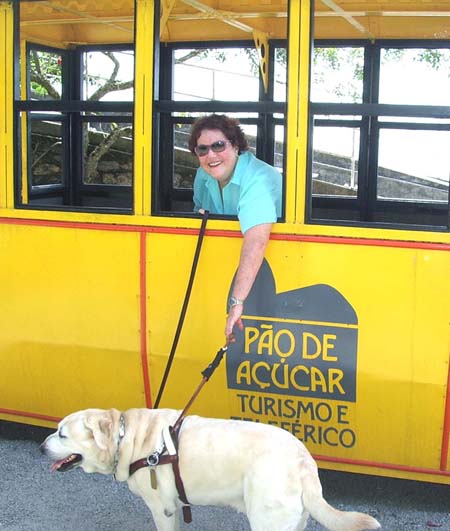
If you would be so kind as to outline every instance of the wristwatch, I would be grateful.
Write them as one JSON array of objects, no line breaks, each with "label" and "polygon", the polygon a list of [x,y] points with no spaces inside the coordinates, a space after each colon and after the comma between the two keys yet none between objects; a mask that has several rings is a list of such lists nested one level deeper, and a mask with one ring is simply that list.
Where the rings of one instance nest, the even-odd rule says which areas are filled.
[{"label": "wristwatch", "polygon": [[243,299],[239,299],[235,297],[231,296],[229,302],[229,304],[230,308],[231,308],[238,305],[242,305],[244,304],[244,300]]}]

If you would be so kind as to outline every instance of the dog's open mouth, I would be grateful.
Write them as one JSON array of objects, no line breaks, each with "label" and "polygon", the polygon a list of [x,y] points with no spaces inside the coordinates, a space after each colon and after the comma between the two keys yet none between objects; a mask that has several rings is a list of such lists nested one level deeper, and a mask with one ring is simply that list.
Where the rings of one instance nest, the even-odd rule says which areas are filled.
[{"label": "dog's open mouth", "polygon": [[79,454],[72,454],[67,457],[63,459],[55,461],[51,466],[51,470],[54,471],[64,472],[70,470],[74,468],[80,464],[82,460],[82,456]]}]

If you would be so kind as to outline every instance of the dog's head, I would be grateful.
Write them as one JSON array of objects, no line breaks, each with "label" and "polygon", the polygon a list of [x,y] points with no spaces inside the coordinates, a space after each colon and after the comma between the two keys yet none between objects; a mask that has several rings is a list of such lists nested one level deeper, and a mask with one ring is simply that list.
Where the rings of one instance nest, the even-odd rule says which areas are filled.
[{"label": "dog's head", "polygon": [[115,462],[115,456],[117,447],[118,427],[120,412],[114,409],[109,410],[89,409],[70,414],[59,423],[57,432],[47,437],[40,447],[41,452],[53,460],[52,469],[61,472],[71,470],[80,466],[86,472],[96,472],[106,474],[114,474]]}]

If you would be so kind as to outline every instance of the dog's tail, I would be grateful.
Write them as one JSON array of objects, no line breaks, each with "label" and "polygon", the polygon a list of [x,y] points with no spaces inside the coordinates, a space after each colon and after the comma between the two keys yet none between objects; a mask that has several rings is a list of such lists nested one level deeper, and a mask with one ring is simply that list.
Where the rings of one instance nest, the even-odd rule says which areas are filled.
[{"label": "dog's tail", "polygon": [[379,529],[381,527],[377,520],[367,514],[356,512],[347,512],[338,510],[329,505],[323,497],[321,484],[317,474],[308,473],[302,478],[303,494],[303,502],[306,509],[311,515],[317,521],[330,531],[358,531]]}]

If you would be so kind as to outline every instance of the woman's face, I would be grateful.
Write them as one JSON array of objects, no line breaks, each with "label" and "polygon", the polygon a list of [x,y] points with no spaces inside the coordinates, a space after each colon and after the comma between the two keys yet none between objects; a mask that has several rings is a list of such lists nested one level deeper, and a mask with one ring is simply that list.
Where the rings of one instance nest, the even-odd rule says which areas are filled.
[{"label": "woman's face", "polygon": [[225,143],[225,149],[219,152],[209,148],[207,153],[201,157],[198,152],[197,154],[201,168],[213,178],[217,180],[222,188],[229,182],[233,174],[237,162],[238,154],[238,148],[232,145],[226,136],[221,131],[216,129],[213,130],[203,129],[197,141],[197,147],[215,145],[216,141]]}]

